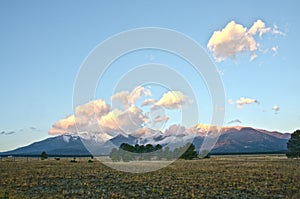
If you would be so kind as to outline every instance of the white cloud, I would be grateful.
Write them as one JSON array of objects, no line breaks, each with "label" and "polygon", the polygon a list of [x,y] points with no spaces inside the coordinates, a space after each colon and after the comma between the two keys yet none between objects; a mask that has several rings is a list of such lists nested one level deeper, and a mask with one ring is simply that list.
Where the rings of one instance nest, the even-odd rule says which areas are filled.
[{"label": "white cloud", "polygon": [[57,135],[72,132],[76,132],[75,120],[74,115],[72,115],[54,123],[48,133],[51,135]]},{"label": "white cloud", "polygon": [[215,58],[219,62],[229,58],[235,59],[237,54],[241,52],[250,52],[251,54],[251,59],[254,59],[256,55],[255,51],[257,50],[257,46],[258,46],[252,35],[247,32],[247,28],[243,27],[242,25],[238,24],[233,21],[231,21],[231,22],[227,24],[225,28],[219,31],[215,31],[209,41],[207,45],[207,48],[211,51],[212,51]]},{"label": "white cloud", "polygon": [[141,86],[136,87],[131,93],[130,93],[128,101],[130,102],[128,103],[134,104],[135,100],[136,100],[143,96],[150,96],[152,95],[150,90],[145,88]]},{"label": "white cloud", "polygon": [[121,106],[123,108],[127,108],[129,105],[128,98],[130,94],[128,91],[123,91],[116,93],[113,95],[111,97],[112,106],[114,107],[118,107]]},{"label": "white cloud", "polygon": [[274,35],[278,35],[285,36],[285,33],[280,30],[279,29],[277,25],[274,25],[271,31],[272,34]]},{"label": "white cloud", "polygon": [[275,46],[271,48],[272,53],[273,51],[273,56],[276,56],[277,55],[278,47],[279,46]]},{"label": "white cloud", "polygon": [[276,105],[272,107],[272,111],[273,109],[276,115],[280,109],[280,107]]},{"label": "white cloud", "polygon": [[[75,112],[76,117],[73,115],[68,116],[65,118],[61,120],[54,123],[52,127],[49,131],[49,134],[54,135],[62,134],[67,133],[76,133],[78,129],[78,131],[87,131],[96,130],[97,127],[94,125],[97,123],[97,119],[100,119],[102,116],[107,114],[110,110],[110,106],[106,104],[103,100],[99,99],[76,107]],[[75,117],[76,119],[76,124],[75,121]]]},{"label": "white cloud", "polygon": [[166,93],[165,93],[160,100],[158,100],[155,104],[155,106],[159,107],[163,107],[169,109],[178,109],[183,105],[187,103],[189,103],[187,96],[185,96],[182,92],[178,91],[170,91]]},{"label": "white cloud", "polygon": [[134,131],[142,127],[142,125],[146,122],[148,118],[144,115],[143,114],[142,110],[133,105],[130,107],[125,111],[121,111],[117,109],[115,109],[100,119],[99,124],[101,128],[104,132],[110,133],[121,132],[129,133]]},{"label": "white cloud", "polygon": [[214,31],[214,32],[209,41],[206,47],[212,52],[214,57],[218,62],[226,60],[228,58],[235,59],[238,54],[243,53],[250,53],[250,60],[254,60],[257,56],[256,52],[260,45],[256,40],[254,36],[258,34],[260,37],[268,32],[274,35],[281,35],[285,34],[279,30],[277,26],[272,27],[267,27],[263,21],[259,19],[253,23],[249,30],[241,24],[237,24],[234,20],[230,22],[221,30]]},{"label": "white cloud", "polygon": [[123,106],[121,110],[108,104],[103,100],[99,99],[80,105],[75,108],[75,114],[66,117],[54,123],[48,133],[52,135],[68,134],[81,135],[85,137],[85,138],[94,137],[101,140],[105,140],[117,133],[122,132],[130,134],[138,129],[143,127],[147,124],[151,123],[154,127],[167,122],[170,118],[163,113],[163,108],[172,109],[180,108],[184,104],[189,102],[188,98],[181,91],[172,91],[165,93],[160,100],[149,99],[144,101],[143,105],[151,105],[157,108],[156,111],[152,110],[151,115],[143,113],[143,110],[135,105],[135,101],[143,96],[151,96],[150,90],[140,87],[136,87],[132,92],[126,91],[119,92],[113,95],[111,98],[113,102],[119,103]]},{"label": "white cloud", "polygon": [[49,131],[49,134],[56,135],[68,133],[73,134],[83,133],[91,135],[96,134],[108,134],[122,131],[127,132],[133,131],[142,126],[142,124],[146,122],[147,117],[143,115],[142,110],[132,105],[124,111],[117,109],[111,110],[110,105],[106,104],[103,100],[99,99],[79,106],[75,109],[75,115],[68,116],[61,120],[54,123],[52,127]]},{"label": "white cloud", "polygon": [[231,99],[228,100],[229,104],[237,104],[237,108],[242,109],[244,105],[249,105],[255,103],[259,104],[259,101],[255,99],[241,97],[241,98],[235,101]]},{"label": "white cloud", "polygon": [[248,33],[252,35],[256,35],[258,33],[261,38],[262,36],[262,35],[266,33],[271,31],[271,28],[270,27],[266,27],[265,23],[261,20],[260,19],[258,20],[257,21],[253,23],[252,27],[249,29]]},{"label": "white cloud", "polygon": [[152,95],[150,90],[145,88],[141,86],[137,86],[139,87],[134,88],[132,92],[127,91],[123,91],[116,93],[112,96],[111,95],[111,100],[114,107],[118,107],[118,105],[120,105],[124,108],[128,108],[129,107],[133,104],[135,103],[135,101],[143,96],[150,96]]}]

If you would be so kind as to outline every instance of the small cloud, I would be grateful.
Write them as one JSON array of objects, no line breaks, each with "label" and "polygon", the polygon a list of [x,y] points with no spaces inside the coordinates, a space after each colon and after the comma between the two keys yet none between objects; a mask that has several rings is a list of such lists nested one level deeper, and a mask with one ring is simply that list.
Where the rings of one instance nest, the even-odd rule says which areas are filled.
[{"label": "small cloud", "polygon": [[265,23],[261,20],[260,19],[258,20],[257,21],[253,23],[252,27],[249,29],[248,33],[252,35],[256,35],[258,33],[261,38],[262,36],[262,35],[266,33],[271,31],[271,28],[270,27],[266,27]]},{"label": "small cloud", "polygon": [[242,109],[244,105],[249,105],[255,103],[259,104],[259,101],[255,99],[241,97],[239,100],[234,101],[231,99],[228,100],[229,104],[237,104],[237,108]]},{"label": "small cloud", "polygon": [[11,131],[7,132],[6,131],[2,131],[0,134],[3,135],[11,135],[17,133],[15,131]]},{"label": "small cloud", "polygon": [[229,22],[222,30],[218,30],[214,32],[208,42],[207,47],[213,54],[214,58],[219,62],[226,60],[227,58],[236,59],[236,56],[241,53],[250,53],[250,61],[256,58],[257,56],[256,52],[260,45],[254,36],[258,34],[261,38],[265,33],[270,33],[273,35],[284,35],[275,24],[273,28],[266,26],[262,20],[258,19],[258,20],[254,22],[252,26],[248,29],[242,25],[237,23],[234,21]]},{"label": "small cloud", "polygon": [[275,46],[271,48],[272,53],[273,51],[273,56],[276,56],[277,55],[278,47],[279,46]]},{"label": "small cloud", "polygon": [[228,124],[239,123],[243,123],[238,119],[234,119],[236,120],[229,121]]},{"label": "small cloud", "polygon": [[155,104],[157,101],[158,100],[152,99],[148,99],[144,100],[144,101],[141,106],[144,107],[142,106],[147,106]]},{"label": "small cloud", "polygon": [[0,132],[0,135],[11,135],[17,133],[23,133],[35,131],[41,131],[35,127],[30,127],[28,128],[22,128],[16,131],[4,131]]},{"label": "small cloud", "polygon": [[11,132],[6,132],[5,135],[11,135],[17,133],[14,131],[9,131]]},{"label": "small cloud", "polygon": [[280,30],[279,29],[277,25],[274,25],[271,31],[272,34],[275,35],[279,35],[284,36],[287,34],[285,33]]},{"label": "small cloud", "polygon": [[143,96],[152,96],[152,94],[150,90],[145,88],[146,87],[139,86],[137,87],[130,93],[128,101],[130,102],[128,103],[134,104],[135,100],[136,100]]},{"label": "small cloud", "polygon": [[280,109],[280,107],[276,105],[272,107],[272,109],[275,113],[276,115]]},{"label": "small cloud", "polygon": [[153,108],[158,107],[163,107],[169,109],[178,109],[183,105],[190,102],[188,99],[189,98],[182,93],[183,92],[177,91],[169,91],[163,95],[161,99],[156,102]]},{"label": "small cloud", "polygon": [[170,118],[167,116],[159,116],[159,115],[155,117],[152,121],[154,123],[167,122]]}]

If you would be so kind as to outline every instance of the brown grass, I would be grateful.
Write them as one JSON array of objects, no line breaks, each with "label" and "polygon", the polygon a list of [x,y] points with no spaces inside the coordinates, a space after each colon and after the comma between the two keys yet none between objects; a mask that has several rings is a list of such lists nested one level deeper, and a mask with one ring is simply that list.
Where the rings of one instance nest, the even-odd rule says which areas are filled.
[{"label": "brown grass", "polygon": [[69,159],[63,158],[59,161],[52,159],[45,160],[33,159],[28,160],[19,158],[14,161],[4,159],[0,160],[0,198],[111,198],[300,198],[300,160],[289,160],[282,156],[220,156],[208,159],[188,161],[180,160],[173,163],[167,167],[154,172],[139,174],[126,173],[114,170],[105,166],[96,160],[92,163],[87,163],[88,159],[83,159],[77,158],[78,163],[71,163]]}]

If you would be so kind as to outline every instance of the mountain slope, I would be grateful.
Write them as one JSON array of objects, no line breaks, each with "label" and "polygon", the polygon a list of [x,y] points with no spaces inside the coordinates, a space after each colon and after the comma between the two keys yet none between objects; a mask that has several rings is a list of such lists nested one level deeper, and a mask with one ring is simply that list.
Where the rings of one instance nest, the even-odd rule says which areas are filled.
[{"label": "mountain slope", "polygon": [[78,136],[64,135],[48,138],[44,140],[30,144],[30,145],[13,150],[5,152],[0,153],[0,155],[39,155],[44,151],[49,155],[90,155],[90,154],[83,144],[81,140]]},{"label": "mountain slope", "polygon": [[[81,138],[77,136],[65,135],[50,138],[10,151],[0,153],[1,156],[10,155],[40,155],[43,150],[50,155],[80,156],[93,154],[100,155],[105,155],[109,154],[112,148],[118,148],[123,143],[127,143],[133,145],[137,143],[145,145],[150,144],[154,145],[159,144],[163,146],[169,146],[171,150],[188,142],[193,142],[197,149],[199,149],[204,140],[205,132],[208,130],[207,125],[197,125],[189,129],[183,129],[182,133],[172,134],[171,130],[166,133],[157,132],[145,129],[147,135],[145,138],[145,133],[141,132],[134,133],[131,135],[120,134],[113,138],[103,143],[99,143]],[[211,152],[216,153],[259,153],[282,152],[287,150],[286,144],[291,134],[285,134],[247,127],[224,127],[216,144]],[[150,135],[152,131],[154,135]],[[87,146],[88,150],[84,147]]]},{"label": "mountain slope", "polygon": [[212,151],[214,153],[253,153],[268,152],[272,152],[283,151],[287,149],[286,144],[288,139],[280,138],[280,136],[275,133],[271,134],[269,131],[268,133],[262,132],[252,128],[247,127],[235,132],[229,131],[226,133],[221,135],[217,143]]}]

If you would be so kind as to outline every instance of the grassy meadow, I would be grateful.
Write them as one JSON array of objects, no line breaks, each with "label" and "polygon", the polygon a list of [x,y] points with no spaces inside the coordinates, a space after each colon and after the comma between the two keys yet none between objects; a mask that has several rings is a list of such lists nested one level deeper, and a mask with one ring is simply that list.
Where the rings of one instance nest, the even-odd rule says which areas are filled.
[{"label": "grassy meadow", "polygon": [[280,155],[260,155],[258,156],[214,156],[209,159],[197,160],[179,160],[164,168],[154,172],[138,174],[128,173],[114,170],[104,165],[100,162],[94,159],[92,163],[86,158],[77,158],[77,163],[70,163],[71,158],[63,158],[58,161],[53,158],[42,160],[35,158],[28,159],[24,158],[8,159],[0,159],[0,198],[296,198],[300,198],[300,160],[292,160]]}]

